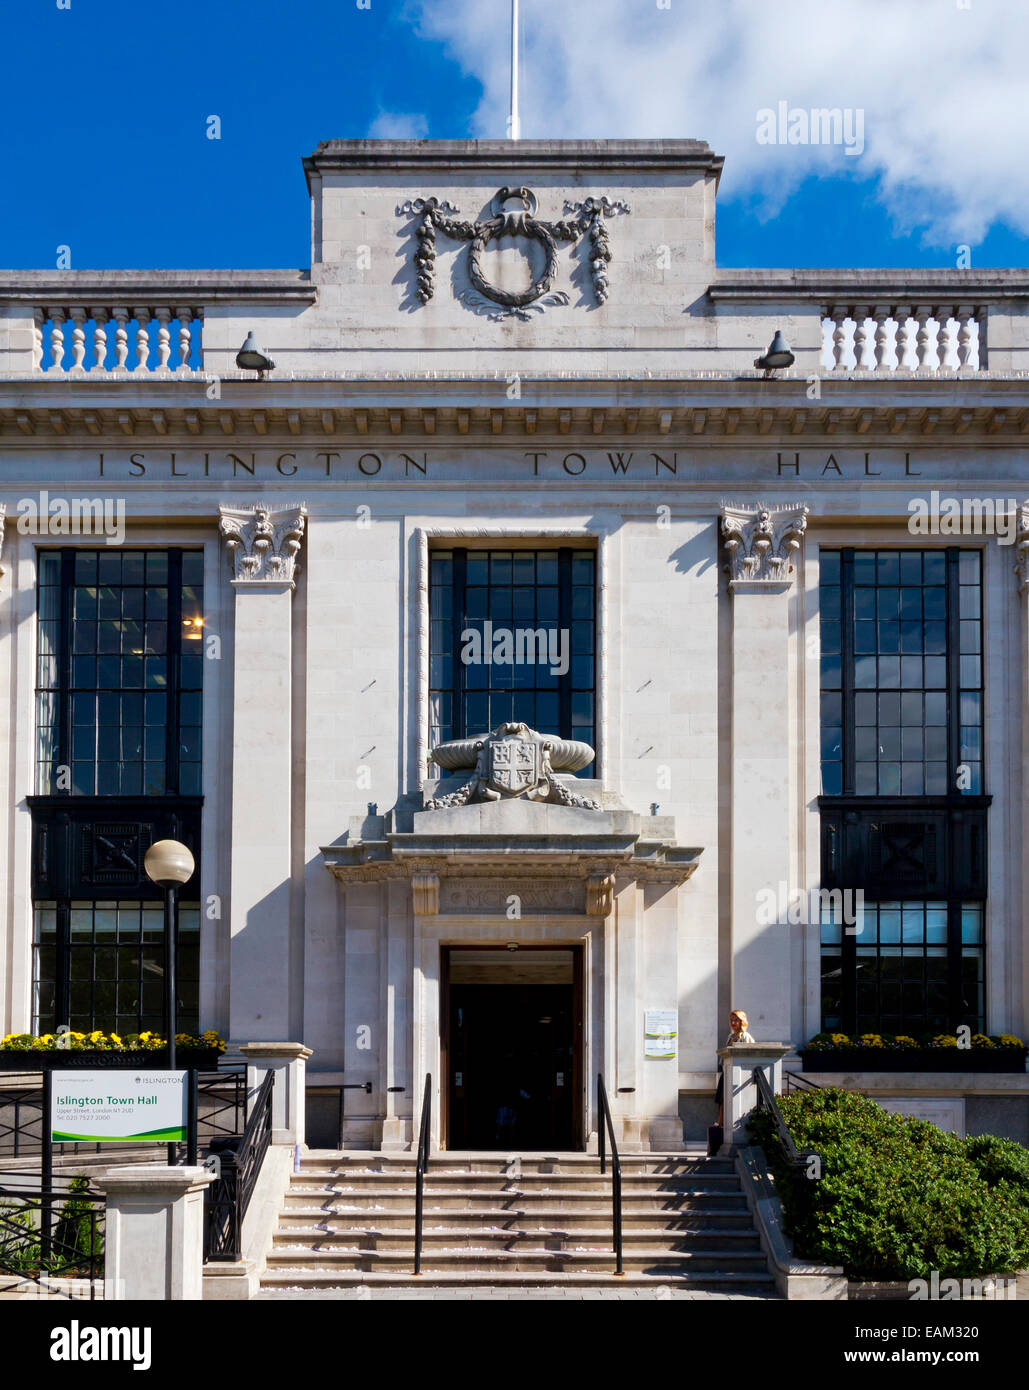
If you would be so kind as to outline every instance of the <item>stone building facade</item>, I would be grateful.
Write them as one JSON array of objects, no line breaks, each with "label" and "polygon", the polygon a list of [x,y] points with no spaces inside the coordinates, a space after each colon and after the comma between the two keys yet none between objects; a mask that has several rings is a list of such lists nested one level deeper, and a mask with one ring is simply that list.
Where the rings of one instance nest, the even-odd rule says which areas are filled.
[{"label": "stone building facade", "polygon": [[[434,1141],[448,1147],[585,1147],[596,1141],[596,1073],[603,1073],[625,1147],[675,1148],[713,1122],[715,1063],[730,1007],[746,1008],[754,1037],[800,1045],[819,1032],[1024,1034],[1028,1028],[1029,823],[1029,274],[1022,271],[719,270],[715,255],[715,202],[722,161],[703,142],[326,142],[304,163],[311,202],[311,264],[306,270],[5,272],[0,278],[0,745],[7,753],[0,811],[2,1028],[159,1025],[159,905],[141,870],[146,844],[168,833],[191,843],[199,868],[183,899],[182,1017],[246,1041],[303,1041],[312,1087],[371,1082],[347,1097],[347,1143],[398,1148],[413,1140],[425,1076],[432,1076]],[[971,1072],[957,1062],[949,1072],[854,1073],[847,1082],[954,1128],[1029,1137],[1029,1078]],[[274,367],[243,370],[235,358],[249,334]],[[761,362],[779,332],[793,360]]]}]

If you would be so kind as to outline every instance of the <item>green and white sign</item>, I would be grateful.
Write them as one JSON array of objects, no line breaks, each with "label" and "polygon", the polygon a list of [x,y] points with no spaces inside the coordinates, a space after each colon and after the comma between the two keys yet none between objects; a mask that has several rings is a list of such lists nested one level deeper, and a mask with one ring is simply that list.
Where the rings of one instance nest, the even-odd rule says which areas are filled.
[{"label": "green and white sign", "polygon": [[678,1020],[678,1009],[647,1009],[645,1013],[645,1057],[654,1059],[675,1060],[678,1054],[677,1042]]},{"label": "green and white sign", "polygon": [[52,1142],[115,1142],[136,1141],[172,1142],[187,1138],[187,1071],[167,1070],[142,1071],[131,1069],[53,1071],[50,1122]]}]

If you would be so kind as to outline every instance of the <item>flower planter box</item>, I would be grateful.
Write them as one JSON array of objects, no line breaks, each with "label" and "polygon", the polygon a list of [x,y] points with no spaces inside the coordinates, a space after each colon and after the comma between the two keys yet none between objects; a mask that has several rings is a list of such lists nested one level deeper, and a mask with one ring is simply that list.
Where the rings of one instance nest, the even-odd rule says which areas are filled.
[{"label": "flower planter box", "polygon": [[[69,1049],[37,1050],[0,1050],[0,1072],[35,1072],[76,1069],[134,1068],[143,1069],[165,1069],[168,1064],[167,1049],[108,1050],[90,1049]],[[221,1053],[215,1048],[203,1049],[177,1049],[176,1069],[216,1070]]]},{"label": "flower planter box", "polygon": [[800,1049],[803,1071],[828,1073],[878,1071],[883,1072],[953,1072],[1024,1073],[1026,1050],[1014,1048],[979,1049],[939,1048],[884,1049],[874,1048]]}]

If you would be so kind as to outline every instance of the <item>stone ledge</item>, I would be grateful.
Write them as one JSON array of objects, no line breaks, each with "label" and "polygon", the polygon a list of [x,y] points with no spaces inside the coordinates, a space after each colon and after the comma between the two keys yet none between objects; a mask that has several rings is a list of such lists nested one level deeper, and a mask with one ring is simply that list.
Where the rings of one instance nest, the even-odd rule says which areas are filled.
[{"label": "stone ledge", "polygon": [[816,1265],[799,1259],[794,1254],[792,1244],[784,1229],[782,1209],[762,1150],[756,1146],[746,1146],[736,1154],[736,1166],[744,1194],[779,1293],[789,1300],[845,1301],[848,1296],[848,1284],[842,1267]]},{"label": "stone ledge", "polygon": [[837,1087],[841,1089],[860,1091],[871,1095],[956,1096],[972,1095],[1029,1096],[1029,1074],[973,1072],[934,1073],[930,1072],[798,1072],[801,1077],[819,1087]]}]

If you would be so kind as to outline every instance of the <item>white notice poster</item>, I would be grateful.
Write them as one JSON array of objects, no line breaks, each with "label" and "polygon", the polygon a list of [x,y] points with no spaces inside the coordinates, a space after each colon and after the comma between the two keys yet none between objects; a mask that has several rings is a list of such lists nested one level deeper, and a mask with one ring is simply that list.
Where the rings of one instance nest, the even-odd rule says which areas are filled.
[{"label": "white notice poster", "polygon": [[187,1120],[187,1072],[175,1070],[141,1070],[126,1068],[116,1069],[53,1071],[50,1124],[53,1142],[123,1142],[127,1140],[165,1142],[185,1140]]},{"label": "white notice poster", "polygon": [[677,1009],[647,1009],[645,1013],[645,1057],[650,1058],[672,1060],[677,1059]]}]

